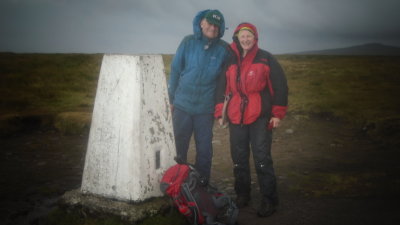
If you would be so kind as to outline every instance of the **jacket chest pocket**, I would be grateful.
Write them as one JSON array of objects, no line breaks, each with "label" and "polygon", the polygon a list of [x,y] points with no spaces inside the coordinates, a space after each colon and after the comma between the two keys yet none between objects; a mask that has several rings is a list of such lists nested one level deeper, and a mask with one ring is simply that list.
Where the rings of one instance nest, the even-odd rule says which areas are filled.
[{"label": "jacket chest pocket", "polygon": [[220,60],[217,60],[219,59],[215,56],[211,56],[209,60],[209,67],[218,67],[220,64]]},{"label": "jacket chest pocket", "polygon": [[247,71],[246,72],[246,81],[245,79],[246,84],[246,88],[247,92],[251,93],[254,92],[258,92],[264,89],[266,85],[267,81],[267,79],[269,76],[269,68],[265,68],[249,67],[251,68]]},{"label": "jacket chest pocket", "polygon": [[220,71],[221,67],[222,60],[217,57],[213,56],[211,56],[208,62],[208,64],[206,68],[206,78],[204,78],[208,80],[208,82],[214,82]]}]

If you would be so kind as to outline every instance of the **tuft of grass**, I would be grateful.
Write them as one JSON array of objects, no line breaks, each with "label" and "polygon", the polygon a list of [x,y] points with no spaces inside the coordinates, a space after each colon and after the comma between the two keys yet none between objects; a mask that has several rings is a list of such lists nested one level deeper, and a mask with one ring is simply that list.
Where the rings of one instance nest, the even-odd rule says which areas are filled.
[{"label": "tuft of grass", "polygon": [[60,133],[67,135],[77,135],[88,132],[90,127],[91,119],[92,114],[88,112],[64,112],[58,114],[55,119],[54,126]]},{"label": "tuft of grass", "polygon": [[138,225],[172,225],[170,224],[179,225],[186,225],[189,223],[188,222],[185,217],[176,210],[171,210],[170,212],[164,215],[157,215],[153,217],[150,217],[139,223]]},{"label": "tuft of grass", "polygon": [[170,74],[170,66],[174,55],[168,54],[164,54],[166,55],[162,55],[164,63],[165,71],[166,78],[168,81]]}]

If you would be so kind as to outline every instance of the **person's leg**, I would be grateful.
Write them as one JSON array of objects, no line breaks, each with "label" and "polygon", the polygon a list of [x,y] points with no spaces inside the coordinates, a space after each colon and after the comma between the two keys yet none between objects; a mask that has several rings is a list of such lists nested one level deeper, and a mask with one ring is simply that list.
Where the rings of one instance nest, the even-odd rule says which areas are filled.
[{"label": "person's leg", "polygon": [[189,147],[190,140],[193,132],[193,124],[191,116],[187,113],[177,108],[175,108],[173,112],[173,126],[175,138],[176,151],[178,160],[181,160],[181,162],[186,162],[187,160],[187,154]]},{"label": "person's leg", "polygon": [[233,163],[233,169],[235,180],[234,186],[237,197],[237,204],[239,208],[243,207],[247,205],[250,199],[251,185],[251,179],[249,163],[249,157],[250,153],[249,144],[249,139],[248,126],[244,126],[232,124],[229,125],[230,135],[230,143],[231,155]]},{"label": "person's leg", "polygon": [[201,114],[193,116],[194,131],[194,135],[196,147],[196,155],[195,168],[199,171],[200,175],[206,179],[207,183],[210,177],[212,160],[213,152],[212,140],[213,136],[213,129],[214,119],[213,114]]},{"label": "person's leg", "polygon": [[272,134],[271,130],[267,129],[267,125],[268,119],[264,117],[259,119],[250,126],[250,138],[251,146],[253,153],[254,162],[257,174],[262,199],[261,200],[261,205],[259,213],[260,216],[267,216],[271,214],[275,211],[275,207],[278,203],[278,199],[276,183],[276,179],[275,172],[273,166],[273,162],[271,154]]}]

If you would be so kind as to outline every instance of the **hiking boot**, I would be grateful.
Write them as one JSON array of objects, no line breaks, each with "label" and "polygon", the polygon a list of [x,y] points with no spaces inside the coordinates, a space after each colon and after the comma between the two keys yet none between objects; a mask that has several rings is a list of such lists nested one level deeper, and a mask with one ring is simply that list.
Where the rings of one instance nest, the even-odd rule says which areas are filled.
[{"label": "hiking boot", "polygon": [[266,201],[262,201],[258,210],[257,211],[257,215],[260,217],[266,217],[270,216],[276,211],[276,207],[275,205],[271,203]]},{"label": "hiking boot", "polygon": [[250,201],[250,197],[248,196],[239,195],[238,197],[237,195],[236,201],[236,205],[238,208],[242,208],[248,205],[249,201]]}]

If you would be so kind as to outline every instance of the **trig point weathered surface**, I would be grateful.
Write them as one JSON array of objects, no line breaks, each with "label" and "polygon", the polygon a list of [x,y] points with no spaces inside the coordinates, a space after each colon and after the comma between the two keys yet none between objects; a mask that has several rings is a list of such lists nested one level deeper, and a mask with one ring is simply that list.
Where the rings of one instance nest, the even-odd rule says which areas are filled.
[{"label": "trig point weathered surface", "polygon": [[81,192],[119,200],[139,202],[152,197],[162,196],[159,186],[159,182],[165,170],[174,164],[175,148],[172,124],[172,116],[170,111],[162,55],[105,55],[102,62],[94,107],[81,188]]}]

